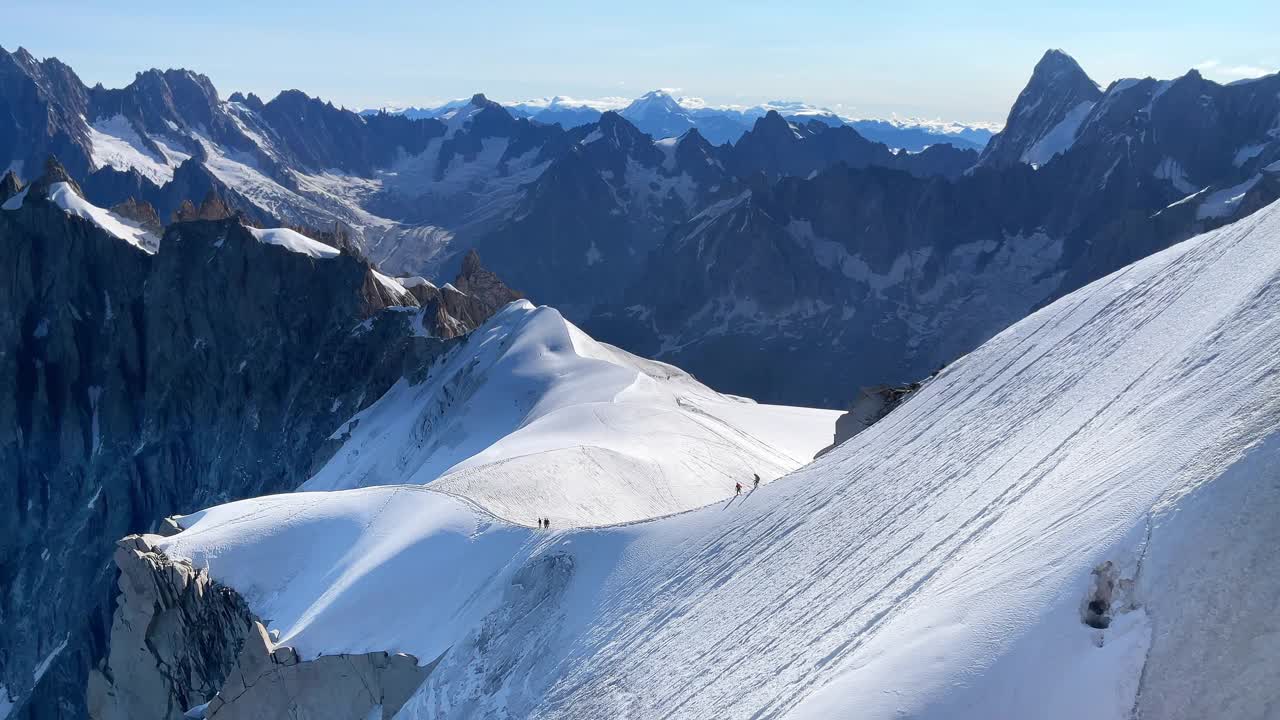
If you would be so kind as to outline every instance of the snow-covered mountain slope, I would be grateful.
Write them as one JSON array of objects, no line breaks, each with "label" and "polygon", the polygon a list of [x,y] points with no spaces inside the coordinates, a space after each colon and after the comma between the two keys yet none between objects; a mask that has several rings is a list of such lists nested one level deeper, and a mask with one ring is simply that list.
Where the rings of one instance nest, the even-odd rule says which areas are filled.
[{"label": "snow-covered mountain slope", "polygon": [[1024,319],[945,371],[889,417],[795,474],[739,499],[659,521],[611,529],[549,533],[510,527],[476,505],[425,490],[395,487],[271,497],[215,508],[183,520],[187,530],[162,542],[169,556],[190,559],[231,585],[305,657],[341,651],[401,650],[439,663],[399,717],[590,717],[1129,718],[1263,717],[1277,701],[1280,562],[1274,552],[1280,508],[1280,377],[1275,372],[1275,348],[1280,346],[1280,208],[1279,203],[1231,226],[1192,239],[1103,278]]},{"label": "snow-covered mountain slope", "polygon": [[521,301],[508,305],[418,381],[406,378],[336,433],[342,447],[302,489],[327,490],[386,484],[429,484],[432,489],[466,497],[511,522],[533,526],[539,517],[550,517],[557,527],[626,522],[674,513],[721,500],[733,493],[735,481],[749,487],[754,473],[767,482],[810,461],[832,439],[837,412],[764,405],[716,393],[676,368],[637,357],[589,338],[553,309]]}]

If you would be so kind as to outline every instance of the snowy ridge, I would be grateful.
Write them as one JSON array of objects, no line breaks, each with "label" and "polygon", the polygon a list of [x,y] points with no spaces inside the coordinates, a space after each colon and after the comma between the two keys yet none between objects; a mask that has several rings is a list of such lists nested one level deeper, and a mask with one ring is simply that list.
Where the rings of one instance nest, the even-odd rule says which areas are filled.
[{"label": "snowy ridge", "polygon": [[676,368],[640,358],[590,339],[553,309],[519,301],[499,312],[419,384],[405,379],[335,434],[344,444],[303,490],[330,490],[373,485],[411,483],[466,497],[511,522],[534,525],[538,517],[549,517],[559,526],[604,525],[673,513],[721,500],[733,493],[735,481],[748,484],[757,472],[765,483],[804,464],[832,439],[837,412],[761,405],[715,393]]},{"label": "snowy ridge", "polygon": [[251,234],[261,242],[283,247],[290,251],[317,259],[327,259],[337,257],[340,253],[337,249],[309,238],[293,230],[286,228],[273,228],[269,229],[247,228]]},{"label": "snowy ridge", "polygon": [[[608,530],[559,533],[512,528],[439,493],[395,487],[263,498],[217,507],[183,521],[190,529],[163,542],[168,554],[188,558],[238,589],[304,656],[337,651],[401,650],[441,660],[399,717],[727,717],[992,718],[1261,717],[1276,698],[1273,638],[1280,573],[1274,549],[1280,494],[1273,481],[1280,468],[1280,379],[1273,367],[1280,342],[1280,204],[1249,218],[1163,251],[1077,291],[1018,323],[945,371],[888,418],[788,478],[741,498],[664,520]],[[1084,624],[1090,599],[1107,628]]]},{"label": "snowy ridge", "polygon": [[[48,193],[49,200],[69,214],[92,222],[113,236],[152,254],[158,250],[160,239],[153,233],[142,228],[140,224],[110,211],[93,205],[82,198],[70,184],[65,182],[57,182],[49,186]],[[5,209],[16,209],[22,205],[20,200],[17,207],[10,208],[6,202]]]}]

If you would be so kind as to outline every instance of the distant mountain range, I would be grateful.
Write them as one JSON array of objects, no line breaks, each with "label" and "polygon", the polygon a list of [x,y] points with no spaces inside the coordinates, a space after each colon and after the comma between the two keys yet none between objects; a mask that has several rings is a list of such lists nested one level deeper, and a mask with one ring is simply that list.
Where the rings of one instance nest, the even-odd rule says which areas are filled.
[{"label": "distant mountain range", "polygon": [[[389,274],[449,274],[473,248],[506,280],[608,342],[679,364],[716,388],[773,401],[831,406],[845,403],[861,384],[913,380],[955,357],[1046,301],[1151,251],[1249,212],[1275,195],[1280,146],[1280,77],[1219,86],[1192,72],[1176,80],[1122,80],[1102,90],[1062,51],[1045,53],[999,134],[980,152],[939,143],[917,153],[894,149],[828,117],[765,111],[732,143],[716,145],[696,125],[697,112],[658,92],[576,127],[542,123],[478,94],[427,119],[383,112],[362,116],[292,89],[268,101],[234,92],[224,101],[205,77],[187,70],[147,71],[123,89],[88,88],[57,59],[39,61],[21,50],[0,57],[0,163],[25,176],[55,153],[94,204],[107,208],[130,201],[150,205],[162,220],[209,195],[260,224],[312,228],[346,235]],[[665,122],[659,139],[636,125]]]},{"label": "distant mountain range", "polygon": [[[751,106],[711,106],[697,98],[677,97],[665,90],[653,90],[630,102],[622,98],[583,100],[561,96],[502,104],[514,115],[546,124],[557,123],[567,129],[597,121],[603,112],[615,111],[645,133],[659,139],[679,136],[691,129],[696,129],[711,143],[717,145],[735,142],[754,125],[754,121],[772,110],[799,124],[815,120],[834,126],[848,125],[870,140],[883,143],[891,148],[917,152],[935,144],[949,144],[961,149],[981,150],[997,128],[986,124],[971,124],[915,119],[859,119],[840,116],[833,111],[797,101],[777,101]],[[366,116],[383,112],[414,118],[441,118],[467,104],[469,100],[459,99],[433,107],[389,107],[364,110],[361,114]]]}]

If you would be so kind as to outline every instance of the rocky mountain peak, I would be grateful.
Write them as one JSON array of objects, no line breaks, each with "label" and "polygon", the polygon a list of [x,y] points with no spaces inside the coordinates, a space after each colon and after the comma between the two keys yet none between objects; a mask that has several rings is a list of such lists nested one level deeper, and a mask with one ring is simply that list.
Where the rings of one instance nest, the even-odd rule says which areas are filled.
[{"label": "rocky mountain peak", "polygon": [[463,259],[461,272],[463,276],[468,276],[473,275],[482,270],[482,266],[478,252],[474,249],[470,249],[466,254]]},{"label": "rocky mountain peak", "polygon": [[163,224],[156,210],[151,204],[144,201],[138,201],[131,197],[120,203],[113,206],[110,210],[116,214],[139,223],[147,230],[157,235],[163,234]]},{"label": "rocky mountain peak", "polygon": [[775,110],[770,110],[765,114],[756,120],[752,129],[752,133],[762,136],[793,137],[792,125],[782,115]]},{"label": "rocky mountain peak", "polygon": [[712,144],[699,132],[697,128],[691,128],[678,139],[677,143],[679,147],[698,147],[713,148]]},{"label": "rocky mountain peak", "polygon": [[38,67],[39,61],[28,51],[23,47],[19,46],[17,50],[10,53],[6,51],[0,45],[0,59],[8,59],[13,63],[25,69],[30,69]]},{"label": "rocky mountain peak", "polygon": [[471,297],[483,307],[489,314],[510,302],[523,298],[524,294],[507,286],[497,274],[483,267],[478,251],[473,249],[468,251],[463,260],[460,274],[455,279],[453,284],[457,289]]},{"label": "rocky mountain peak", "polygon": [[1000,166],[1023,162],[1040,165],[1071,145],[1076,130],[1091,107],[1101,99],[1103,92],[1071,56],[1060,50],[1050,49],[1037,63],[1027,84],[1013,105],[1003,130],[992,138],[979,160],[978,165]]},{"label": "rocky mountain peak", "polygon": [[190,200],[184,200],[174,215],[174,222],[185,222],[197,220],[220,220],[232,217],[236,214],[216,191],[210,190],[197,208]]},{"label": "rocky mountain peak", "polygon": [[53,185],[59,183],[67,183],[77,195],[83,196],[83,192],[78,184],[71,176],[55,156],[50,155],[46,160],[43,174],[32,184],[32,194],[38,197],[47,195],[48,189]]},{"label": "rocky mountain peak", "polygon": [[20,180],[14,172],[11,170],[6,172],[0,180],[0,202],[4,201],[21,191],[22,185]]},{"label": "rocky mountain peak", "polygon": [[1075,59],[1061,49],[1048,49],[1033,69],[1032,78],[1043,77],[1071,76],[1091,81]]},{"label": "rocky mountain peak", "polygon": [[633,147],[639,143],[648,143],[649,139],[638,128],[617,112],[609,111],[602,114],[597,125],[598,131],[606,138],[610,140],[617,146],[625,149]]},{"label": "rocky mountain peak", "polygon": [[256,112],[261,112],[265,104],[257,95],[251,92],[246,94],[238,91],[232,93],[228,100],[229,102],[240,104]]}]

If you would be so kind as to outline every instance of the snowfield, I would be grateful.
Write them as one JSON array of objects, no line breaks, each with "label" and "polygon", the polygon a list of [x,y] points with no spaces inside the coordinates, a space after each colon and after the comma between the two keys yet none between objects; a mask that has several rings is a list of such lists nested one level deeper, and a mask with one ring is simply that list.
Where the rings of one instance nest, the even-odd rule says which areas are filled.
[{"label": "snowfield", "polygon": [[388,484],[428,484],[434,489],[465,497],[510,522],[532,526],[546,516],[558,527],[601,525],[645,519],[691,509],[732,496],[736,481],[749,488],[756,473],[765,483],[806,463],[833,439],[837,412],[765,405],[716,393],[675,367],[642,359],[592,339],[552,309],[519,300],[499,312],[418,382],[406,378],[334,434],[343,446],[302,489],[329,490]]},{"label": "snowfield", "polygon": [[[162,542],[169,555],[190,559],[244,594],[251,607],[305,657],[337,652],[402,651],[439,664],[397,717],[690,718],[1270,718],[1280,706],[1280,555],[1280,372],[1280,210],[1279,203],[1231,226],[1197,237],[1097,281],[1028,317],[948,368],[886,419],[800,470],[745,496],[656,521],[608,528],[541,531],[499,521],[512,505],[560,502],[552,517],[573,517],[580,509],[553,494],[557,470],[542,478],[534,467],[440,493],[450,474],[428,485],[301,493],[232,503],[185,518],[187,530]],[[609,361],[563,323],[560,330],[530,328],[537,341],[489,352],[484,332],[470,341],[494,395],[467,395],[462,381],[446,394],[475,411],[422,417],[420,392],[404,385],[367,411],[343,450],[366,449],[357,459],[336,457],[311,485],[328,488],[392,481],[397,462],[427,478],[471,457],[470,469],[503,458],[548,451],[572,473],[580,466],[555,453],[582,429],[566,396],[605,405],[662,382],[643,369],[627,384],[618,369],[574,364]],[[647,431],[640,425],[622,428],[613,447],[635,450]],[[538,323],[552,312],[516,307],[496,320]],[[662,393],[698,397],[677,374]],[[740,428],[752,434],[792,423],[786,417]],[[544,390],[530,398],[508,394],[522,382]],[[608,414],[587,432],[607,436]],[[438,417],[452,417],[456,432],[442,430]],[[787,440],[756,438],[781,451]],[[638,502],[621,486],[619,504]]]},{"label": "snowfield", "polygon": [[274,228],[268,229],[248,228],[249,232],[261,242],[280,246],[292,252],[309,256],[314,259],[330,259],[338,256],[340,251],[330,246],[307,237],[293,230],[286,228]]}]

